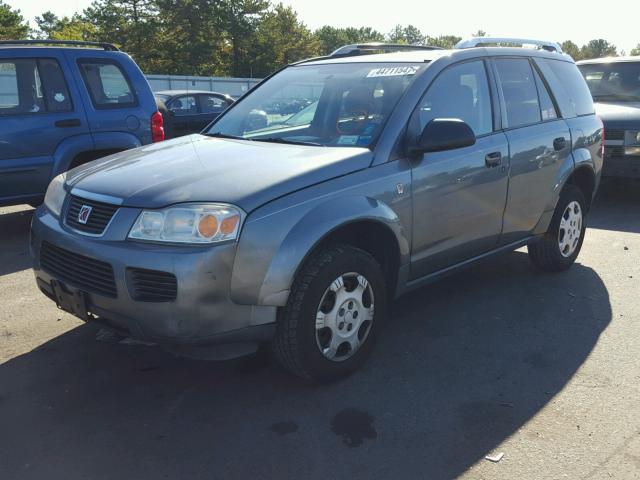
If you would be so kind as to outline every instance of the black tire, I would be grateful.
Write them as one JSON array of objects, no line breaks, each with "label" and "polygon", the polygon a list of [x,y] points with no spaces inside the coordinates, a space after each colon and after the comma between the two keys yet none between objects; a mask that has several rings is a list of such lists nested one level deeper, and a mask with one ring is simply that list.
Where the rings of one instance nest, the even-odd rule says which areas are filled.
[{"label": "black tire", "polygon": [[[386,311],[387,291],[382,269],[376,260],[366,251],[347,245],[338,244],[326,247],[313,254],[300,271],[294,281],[287,305],[280,311],[275,335],[272,345],[274,356],[283,367],[297,376],[318,381],[332,381],[346,376],[359,368],[370,353],[383,323]],[[316,338],[316,315],[321,301],[327,289],[337,278],[351,272],[357,272],[366,278],[375,298],[373,319],[366,335],[358,350],[349,357],[341,361],[330,360],[324,356]]]},{"label": "black tire", "polygon": [[[548,230],[542,239],[528,246],[529,257],[534,265],[541,270],[549,272],[558,272],[566,270],[574,263],[580,252],[586,231],[588,206],[582,191],[576,186],[570,184],[565,186],[561,194],[555,210]],[[582,214],[582,224],[577,246],[571,255],[564,256],[559,245],[560,223],[567,208],[573,201],[579,204]]]}]

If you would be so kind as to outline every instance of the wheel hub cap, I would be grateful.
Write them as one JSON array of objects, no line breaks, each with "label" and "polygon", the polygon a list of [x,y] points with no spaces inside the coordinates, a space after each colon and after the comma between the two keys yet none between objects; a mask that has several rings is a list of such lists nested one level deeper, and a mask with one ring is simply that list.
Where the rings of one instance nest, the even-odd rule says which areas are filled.
[{"label": "wheel hub cap", "polygon": [[573,201],[568,204],[561,218],[558,236],[558,243],[561,254],[565,257],[569,257],[576,251],[581,237],[583,218],[582,212],[579,202]]},{"label": "wheel hub cap", "polygon": [[342,361],[349,358],[358,351],[368,336],[374,316],[374,299],[372,289],[365,277],[355,272],[350,272],[342,275],[332,282],[324,293],[316,313],[316,339],[318,347],[324,356],[333,361]]}]

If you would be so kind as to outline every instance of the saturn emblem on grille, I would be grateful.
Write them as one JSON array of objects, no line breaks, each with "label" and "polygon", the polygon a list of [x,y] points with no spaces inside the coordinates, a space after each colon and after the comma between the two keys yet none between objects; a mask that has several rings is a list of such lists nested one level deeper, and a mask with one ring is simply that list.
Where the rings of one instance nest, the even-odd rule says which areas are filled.
[{"label": "saturn emblem on grille", "polygon": [[77,221],[81,224],[86,224],[89,218],[90,214],[92,210],[92,207],[87,205],[82,205],[78,214]]}]

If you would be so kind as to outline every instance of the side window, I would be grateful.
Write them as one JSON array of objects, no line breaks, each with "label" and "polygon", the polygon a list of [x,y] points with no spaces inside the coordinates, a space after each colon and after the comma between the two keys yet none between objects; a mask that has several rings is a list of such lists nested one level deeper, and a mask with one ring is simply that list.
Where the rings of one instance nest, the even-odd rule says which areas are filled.
[{"label": "side window", "polygon": [[509,128],[515,128],[540,122],[542,117],[537,90],[532,68],[528,60],[524,59],[496,58],[495,62],[499,83],[504,99],[504,106],[503,125]]},{"label": "side window", "polygon": [[[575,64],[571,62],[542,58],[536,58],[534,61],[539,67],[544,77],[547,81],[551,89],[558,104],[562,117],[567,118],[572,118],[581,115],[588,115],[594,113],[594,109],[592,97],[586,82]],[[597,77],[593,77],[589,81],[595,81]]]},{"label": "side window", "polygon": [[171,111],[177,116],[181,116],[197,114],[198,112],[196,103],[196,99],[194,95],[185,95],[176,98],[170,102],[169,109]]},{"label": "side window", "polygon": [[9,115],[33,113],[45,112],[45,104],[42,91],[42,87],[36,61],[29,59],[17,59],[13,60],[0,60],[0,115]]},{"label": "side window", "polygon": [[218,97],[211,95],[199,95],[200,103],[201,113],[205,114],[208,113],[218,113],[222,111],[227,108],[228,104],[226,101]]},{"label": "side window", "polygon": [[97,59],[95,60],[80,60],[79,63],[85,84],[91,96],[93,104],[97,108],[115,108],[131,106],[136,104],[136,100],[129,82],[121,68],[115,62],[110,60]]},{"label": "side window", "polygon": [[456,118],[465,121],[472,129],[477,136],[489,133],[493,130],[492,117],[491,99],[486,72],[483,61],[471,61],[450,67],[445,70],[434,80],[421,101],[419,108],[419,114],[420,132],[429,121],[438,118]]},{"label": "side window", "polygon": [[46,103],[47,110],[51,112],[64,112],[73,110],[71,99],[63,73],[57,61],[53,59],[43,59],[39,61],[43,92]]},{"label": "side window", "polygon": [[534,68],[534,75],[539,97],[542,119],[542,121],[546,121],[556,119],[558,118],[557,112],[548,90],[546,86],[542,80],[538,72]]}]

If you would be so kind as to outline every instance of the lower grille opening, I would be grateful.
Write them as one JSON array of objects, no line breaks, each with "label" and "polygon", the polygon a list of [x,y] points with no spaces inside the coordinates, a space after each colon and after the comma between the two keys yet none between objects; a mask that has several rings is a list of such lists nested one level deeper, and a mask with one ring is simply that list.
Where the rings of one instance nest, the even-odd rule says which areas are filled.
[{"label": "lower grille opening", "polygon": [[175,301],[177,294],[177,280],[174,274],[167,272],[129,267],[126,271],[127,285],[132,298],[137,301],[148,302],[170,302]]},{"label": "lower grille opening", "polygon": [[82,290],[113,298],[117,298],[117,290],[112,266],[108,263],[87,257],[59,247],[45,241],[41,245],[39,261],[42,269],[62,281]]}]

